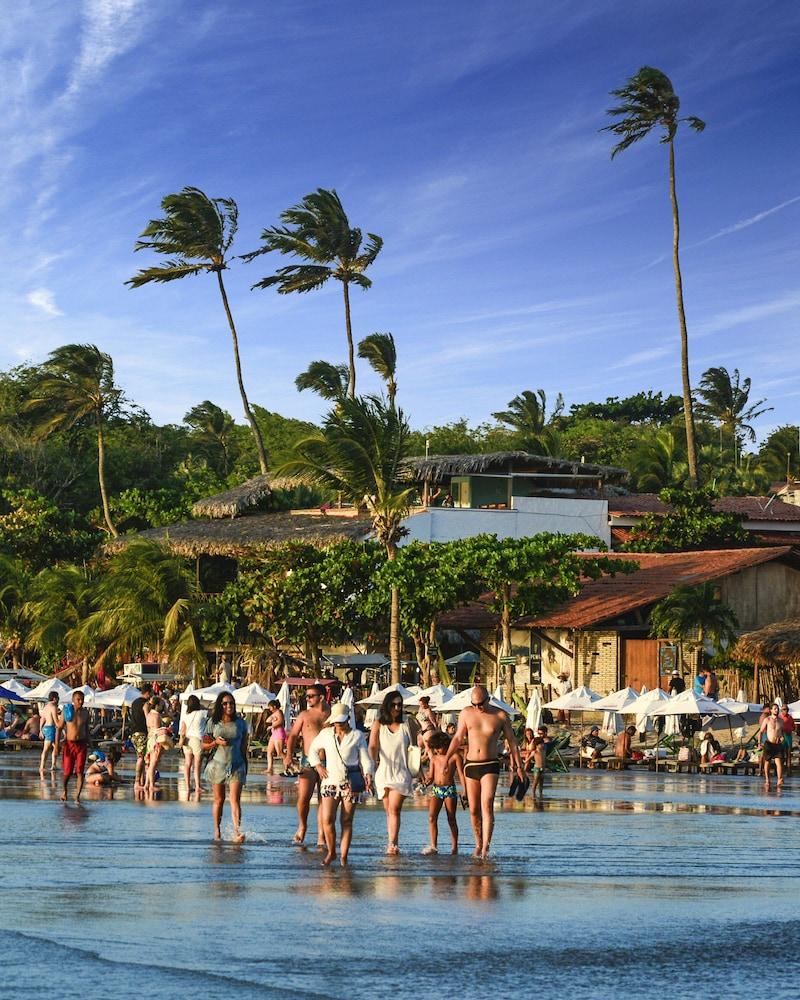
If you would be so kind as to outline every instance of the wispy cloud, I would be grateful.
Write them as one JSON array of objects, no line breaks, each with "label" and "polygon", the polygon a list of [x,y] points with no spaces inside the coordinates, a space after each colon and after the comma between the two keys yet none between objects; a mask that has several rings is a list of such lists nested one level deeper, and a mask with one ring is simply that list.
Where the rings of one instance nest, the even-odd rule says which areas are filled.
[{"label": "wispy cloud", "polygon": [[779,204],[733,224],[720,230],[712,235],[688,246],[687,248],[693,248],[701,246],[720,238],[740,231],[758,223],[772,215],[794,204],[800,202],[800,195],[791,198]]},{"label": "wispy cloud", "polygon": [[33,290],[26,295],[26,301],[31,305],[38,309],[48,316],[53,317],[58,317],[63,315],[63,313],[56,304],[53,292],[47,288],[42,287]]},{"label": "wispy cloud", "polygon": [[800,307],[800,293],[792,293],[767,301],[744,306],[723,312],[698,325],[695,332],[695,336],[707,336],[718,332],[783,313]]},{"label": "wispy cloud", "polygon": [[639,366],[674,353],[674,348],[670,347],[655,347],[657,348],[645,349],[634,353],[626,357],[620,361],[608,366],[608,370],[616,370]]},{"label": "wispy cloud", "polygon": [[143,0],[84,0],[82,15],[83,24],[79,52],[64,97],[70,100],[98,78],[113,60],[133,47],[138,41],[143,19]]}]

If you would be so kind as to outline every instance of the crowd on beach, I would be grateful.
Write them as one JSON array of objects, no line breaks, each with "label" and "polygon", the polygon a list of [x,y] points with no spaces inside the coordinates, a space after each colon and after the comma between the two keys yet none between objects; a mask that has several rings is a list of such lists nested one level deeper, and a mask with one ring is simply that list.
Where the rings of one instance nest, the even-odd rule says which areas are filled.
[{"label": "crowd on beach", "polygon": [[[292,841],[299,846],[305,844],[312,801],[317,794],[317,846],[323,853],[322,865],[347,864],[357,806],[370,794],[382,801],[386,820],[388,855],[399,854],[402,810],[405,800],[422,789],[428,796],[429,842],[422,854],[431,855],[439,852],[438,826],[443,811],[448,825],[452,854],[459,850],[458,805],[468,810],[475,843],[473,858],[488,858],[494,829],[494,804],[501,770],[507,766],[511,774],[509,797],[522,801],[530,788],[534,797],[542,797],[552,740],[545,724],[526,729],[518,744],[508,713],[492,704],[486,688],[479,683],[470,690],[470,704],[460,712],[457,723],[445,723],[424,694],[418,698],[415,715],[407,715],[401,691],[389,689],[370,728],[342,702],[331,703],[332,684],[310,683],[289,728],[279,700],[270,701],[264,714],[269,731],[266,774],[273,775],[275,763],[281,760],[284,774],[296,778],[298,825]],[[213,836],[220,841],[225,801],[229,803],[234,842],[243,842],[241,797],[250,764],[251,727],[239,711],[231,689],[220,691],[210,711],[194,693],[181,700],[177,691],[157,689],[145,682],[128,712],[128,745],[135,756],[134,791],[140,797],[156,794],[162,753],[176,745],[183,753],[183,779],[188,793],[199,799],[204,781],[211,787]],[[55,770],[60,754],[64,802],[75,777],[75,801],[79,803],[85,782],[98,786],[122,782],[118,767],[125,744],[90,751],[90,716],[79,688],[63,706],[55,690],[41,709],[34,704],[27,718],[10,704],[1,720],[3,737],[41,742],[40,775]],[[766,787],[771,789],[771,769],[775,769],[778,787],[790,773],[795,722],[786,705],[765,705],[758,725],[758,753]],[[595,724],[581,739],[579,753],[586,767],[600,767],[608,744]],[[614,753],[617,760],[634,761],[642,754],[633,747],[636,728],[630,725],[615,736]],[[715,698],[719,695],[714,671],[700,670],[693,682],[693,692]],[[725,755],[710,729],[700,743],[701,764],[712,763]],[[684,679],[675,670],[669,686],[676,695],[685,689]],[[219,675],[224,687],[229,687],[230,676]],[[742,746],[738,755],[750,755]]]}]

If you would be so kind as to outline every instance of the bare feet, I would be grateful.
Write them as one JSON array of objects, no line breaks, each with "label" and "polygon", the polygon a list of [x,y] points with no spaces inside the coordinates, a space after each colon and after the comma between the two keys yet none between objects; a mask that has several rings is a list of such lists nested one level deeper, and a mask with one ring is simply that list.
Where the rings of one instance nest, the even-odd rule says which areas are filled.
[{"label": "bare feet", "polygon": [[63,803],[67,801],[67,797],[66,792],[62,792],[60,799]]},{"label": "bare feet", "polygon": [[473,851],[472,858],[478,860],[482,859],[482,853],[481,848],[478,847]]},{"label": "bare feet", "polygon": [[239,844],[245,842],[246,837],[242,832],[237,831],[234,835],[233,839],[233,843]]},{"label": "bare feet", "polygon": [[292,838],[292,844],[296,846],[302,846],[304,842],[304,837],[299,832],[294,834]]},{"label": "bare feet", "polygon": [[386,851],[386,855],[395,856],[399,854],[399,849],[398,845],[394,844],[388,844]]},{"label": "bare feet", "polygon": [[221,833],[219,828],[216,828],[214,834],[214,838],[213,836],[214,841],[219,842],[221,841]]},{"label": "bare feet", "polygon": [[326,867],[330,866],[336,855],[327,852],[321,863],[322,867]]},{"label": "bare feet", "polygon": [[422,855],[427,856],[434,855],[438,854],[438,849],[428,844],[421,852]]},{"label": "bare feet", "polygon": [[452,846],[451,851],[451,855],[456,856],[459,852],[458,846],[457,844]]}]

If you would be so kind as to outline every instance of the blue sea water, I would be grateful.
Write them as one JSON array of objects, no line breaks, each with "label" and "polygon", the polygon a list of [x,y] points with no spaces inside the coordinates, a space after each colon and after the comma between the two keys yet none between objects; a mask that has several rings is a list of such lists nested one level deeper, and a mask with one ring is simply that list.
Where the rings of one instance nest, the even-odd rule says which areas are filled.
[{"label": "blue sea water", "polygon": [[[129,785],[114,794],[92,788],[81,806],[60,804],[52,779],[40,783],[30,754],[0,754],[0,809],[3,873],[0,889],[0,940],[3,963],[0,996],[87,1000],[121,996],[237,1000],[247,998],[506,998],[569,993],[589,998],[626,994],[641,1000],[694,997],[792,996],[799,971],[800,916],[794,903],[800,886],[800,777],[780,793],[765,794],[756,778],[587,772],[553,777],[542,810],[498,800],[494,859],[485,865],[471,861],[467,813],[460,813],[462,855],[419,856],[428,836],[424,799],[409,803],[403,813],[400,858],[386,858],[384,814],[375,804],[358,809],[350,869],[321,870],[317,852],[290,846],[295,823],[292,781],[251,776],[244,802],[245,845],[211,844],[210,802],[183,802],[177,776],[165,773],[160,801],[136,802]],[[448,843],[443,822],[439,847]]]}]

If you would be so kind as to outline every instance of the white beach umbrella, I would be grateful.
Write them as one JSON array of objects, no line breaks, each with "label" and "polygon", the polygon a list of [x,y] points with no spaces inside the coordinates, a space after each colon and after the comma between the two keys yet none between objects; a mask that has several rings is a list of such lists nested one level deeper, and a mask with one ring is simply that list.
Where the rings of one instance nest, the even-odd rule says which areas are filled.
[{"label": "white beach umbrella", "polygon": [[71,703],[73,693],[81,692],[84,696],[84,707],[89,708],[94,708],[96,695],[102,693],[92,688],[87,684],[70,689],[66,692],[60,692],[60,705]]},{"label": "white beach umbrella", "polygon": [[62,694],[69,693],[71,690],[68,685],[58,678],[51,678],[40,683],[28,693],[29,700],[46,701],[51,691],[56,691],[60,698]]},{"label": "white beach umbrella", "polygon": [[619,713],[627,711],[628,707],[639,697],[639,693],[634,689],[630,687],[626,687],[613,692],[601,698],[592,704],[592,710]]},{"label": "white beach umbrella", "polygon": [[[446,709],[448,713],[459,712],[468,707],[472,704],[472,688],[469,688],[456,695],[446,703]],[[512,717],[520,714],[517,709],[503,701],[503,700],[492,695],[489,700],[489,704],[506,712]]]},{"label": "white beach umbrella", "polygon": [[800,700],[792,703],[787,706],[789,713],[794,719],[800,720]]},{"label": "white beach umbrella", "polygon": [[291,725],[291,703],[289,686],[287,681],[284,681],[276,696],[284,715],[284,725],[287,732]]},{"label": "white beach umbrella", "polygon": [[0,680],[0,685],[7,690],[9,690],[24,700],[29,700],[31,693],[31,689],[27,687],[18,680],[14,678]]},{"label": "white beach umbrella", "polygon": [[541,699],[537,690],[534,690],[529,700],[526,710],[526,716],[525,727],[531,729],[535,732],[541,723],[542,710]]},{"label": "white beach umbrella", "polygon": [[128,684],[124,684],[96,694],[94,700],[94,707],[96,708],[120,710],[131,706],[142,694],[136,686]]},{"label": "white beach umbrella", "polygon": [[396,684],[392,684],[382,689],[373,692],[366,698],[359,700],[357,704],[369,707],[380,707],[385,696],[390,693],[399,692],[404,702],[415,693],[401,684]]},{"label": "white beach umbrella", "polygon": [[408,698],[404,699],[404,706],[411,708],[419,707],[421,697],[428,697],[431,701],[431,706],[437,710],[453,697],[453,692],[448,688],[441,684],[436,684],[421,690]]},{"label": "white beach umbrella", "polygon": [[684,691],[662,703],[658,703],[648,710],[648,715],[652,717],[658,716],[685,715],[731,716],[736,714],[720,703],[704,695],[697,695],[691,690]]},{"label": "white beach umbrella", "polygon": [[351,687],[346,687],[343,692],[341,698],[341,704],[347,707],[349,711],[349,722],[351,729],[356,730],[355,705],[353,691]]},{"label": "white beach umbrella", "polygon": [[648,691],[647,687],[643,685],[639,698],[624,709],[623,714],[630,714],[635,716],[635,724],[637,732],[641,735],[653,730],[653,722],[646,713],[650,706],[659,701],[667,701],[669,697],[662,689],[658,688]]},{"label": "white beach umbrella", "polygon": [[589,711],[594,710],[594,703],[601,700],[600,694],[585,686],[580,687],[544,704],[543,708],[567,711]]},{"label": "white beach umbrella", "polygon": [[214,702],[220,693],[234,693],[235,689],[232,684],[222,682],[218,682],[207,687],[192,691],[185,691],[180,695],[180,699],[185,702],[188,698],[192,692],[201,702],[209,704]]},{"label": "white beach umbrella", "polygon": [[[378,715],[376,707],[369,707],[365,715],[365,727],[370,728],[377,719]],[[368,701],[379,694],[380,689],[377,681],[373,681]]]},{"label": "white beach umbrella", "polygon": [[276,695],[257,683],[254,682],[250,684],[238,689],[233,692],[234,701],[240,710],[255,711],[264,709],[272,701],[276,700]]}]

